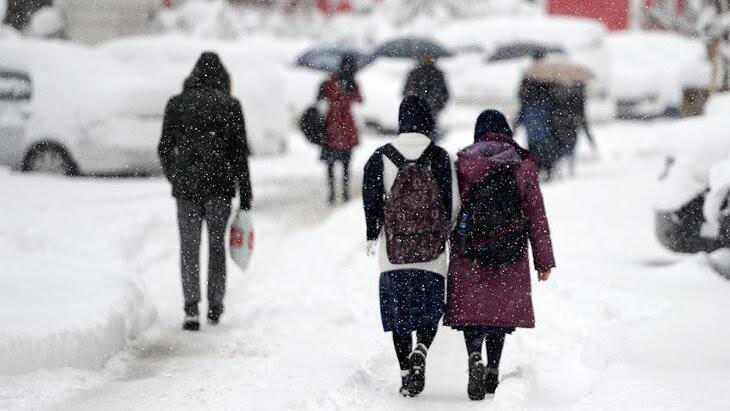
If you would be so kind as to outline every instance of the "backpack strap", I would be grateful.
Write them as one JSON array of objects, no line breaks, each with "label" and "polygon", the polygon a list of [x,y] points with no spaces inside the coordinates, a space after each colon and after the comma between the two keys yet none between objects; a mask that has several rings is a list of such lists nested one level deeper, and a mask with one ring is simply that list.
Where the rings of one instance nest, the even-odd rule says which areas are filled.
[{"label": "backpack strap", "polygon": [[392,144],[387,144],[381,148],[381,152],[393,162],[399,170],[409,164],[416,164],[420,166],[428,166],[432,161],[433,155],[433,150],[435,146],[432,141],[423,152],[419,158],[415,160],[406,159]]},{"label": "backpack strap", "polygon": [[386,156],[390,160],[394,163],[399,170],[409,163],[413,162],[408,160],[391,144],[387,144],[381,148],[382,154]]}]

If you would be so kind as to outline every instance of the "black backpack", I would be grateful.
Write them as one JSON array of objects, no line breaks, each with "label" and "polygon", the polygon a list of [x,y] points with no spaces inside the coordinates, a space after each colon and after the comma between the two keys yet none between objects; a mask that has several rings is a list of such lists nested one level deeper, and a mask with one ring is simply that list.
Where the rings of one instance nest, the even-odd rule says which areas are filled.
[{"label": "black backpack", "polygon": [[527,220],[523,214],[521,197],[512,168],[506,167],[494,171],[473,186],[467,197],[463,201],[456,228],[453,233],[452,244],[458,254],[465,256],[480,264],[495,266],[513,263],[523,257],[527,247]]},{"label": "black backpack", "polygon": [[310,143],[320,146],[326,144],[325,122],[315,106],[311,106],[305,110],[299,121],[299,128]]}]

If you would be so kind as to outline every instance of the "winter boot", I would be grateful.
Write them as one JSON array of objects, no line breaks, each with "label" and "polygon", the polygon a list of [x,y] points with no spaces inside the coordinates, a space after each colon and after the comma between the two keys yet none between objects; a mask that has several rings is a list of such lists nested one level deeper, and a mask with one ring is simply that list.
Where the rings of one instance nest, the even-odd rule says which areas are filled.
[{"label": "winter boot", "polygon": [[185,317],[183,325],[183,330],[190,331],[198,331],[200,328],[198,308],[198,304],[189,304],[185,306]]},{"label": "winter boot", "polygon": [[486,374],[485,379],[485,386],[487,394],[494,394],[499,384],[499,370],[492,368],[486,368],[485,371]]},{"label": "winter boot", "polygon": [[207,315],[208,322],[212,325],[218,325],[221,316],[224,310],[224,309],[222,305],[213,305],[209,307],[209,309]]},{"label": "winter boot", "polygon": [[408,386],[410,382],[410,371],[406,370],[405,371],[401,371],[401,379],[402,383],[399,392],[402,396],[407,397],[411,396],[409,390],[408,391]]},{"label": "winter boot", "polygon": [[408,388],[411,396],[415,396],[421,393],[425,387],[425,374],[427,350],[426,346],[422,344],[418,344],[410,354],[409,359],[411,364],[410,381]]},{"label": "winter boot", "polygon": [[470,356],[468,365],[469,371],[469,380],[467,389],[468,395],[471,400],[484,400],[487,390],[485,377],[486,370],[480,353],[474,353]]}]

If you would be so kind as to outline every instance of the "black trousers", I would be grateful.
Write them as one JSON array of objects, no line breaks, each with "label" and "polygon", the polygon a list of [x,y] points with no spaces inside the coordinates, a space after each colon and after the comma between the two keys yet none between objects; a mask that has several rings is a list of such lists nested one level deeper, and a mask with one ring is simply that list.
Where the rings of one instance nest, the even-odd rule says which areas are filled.
[{"label": "black trousers", "polygon": [[207,290],[207,296],[210,306],[222,306],[226,288],[226,259],[225,236],[228,222],[231,212],[231,198],[215,198],[200,204],[194,202],[178,199],[177,204],[178,223],[180,236],[181,256],[180,260],[183,294],[186,306],[199,303],[201,299],[200,282],[200,251],[202,224],[206,220],[208,234],[209,256]]},{"label": "black trousers", "polygon": [[[403,334],[393,332],[393,341],[400,368],[403,371],[410,370],[410,365],[409,356],[413,349],[413,339],[412,332],[402,333]],[[426,327],[416,330],[416,344],[423,344],[428,350],[435,338],[438,328],[438,324],[436,324],[431,327]]]},{"label": "black trousers", "polygon": [[344,160],[331,161],[327,163],[329,198],[330,202],[334,202],[336,197],[336,187],[335,166],[339,161],[342,165],[343,171],[342,187],[343,193],[343,199],[348,202],[349,198],[349,190],[350,168],[350,159],[342,159]]}]

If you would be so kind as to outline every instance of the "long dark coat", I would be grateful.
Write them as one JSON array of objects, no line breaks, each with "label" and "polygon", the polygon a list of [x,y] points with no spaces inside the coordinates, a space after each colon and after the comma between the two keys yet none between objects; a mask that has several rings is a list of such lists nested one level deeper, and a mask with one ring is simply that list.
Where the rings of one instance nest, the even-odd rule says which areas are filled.
[{"label": "long dark coat", "polygon": [[435,115],[442,111],[445,107],[449,100],[450,94],[444,73],[435,64],[421,64],[410,72],[406,81],[403,92],[403,96],[414,95],[423,99],[428,103]]},{"label": "long dark coat", "polygon": [[[452,250],[449,270],[447,308],[444,324],[457,328],[471,325],[534,328],[534,315],[531,294],[531,283],[528,253],[526,249],[523,257],[514,263],[499,267],[482,266]],[[509,137],[499,134],[489,134],[473,145],[464,149],[459,153],[456,165],[462,199],[468,196],[469,189],[498,166],[510,164],[516,167],[515,176],[522,200],[524,214],[528,220],[529,238],[536,270],[543,271],[555,266],[547,218],[538,181],[537,168],[526,151],[521,148]]]}]

